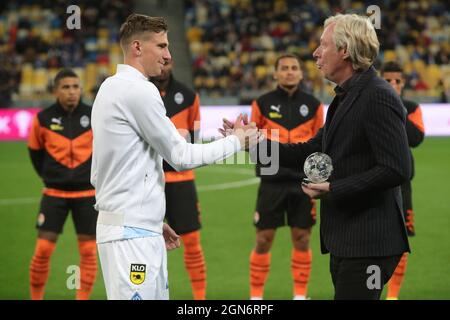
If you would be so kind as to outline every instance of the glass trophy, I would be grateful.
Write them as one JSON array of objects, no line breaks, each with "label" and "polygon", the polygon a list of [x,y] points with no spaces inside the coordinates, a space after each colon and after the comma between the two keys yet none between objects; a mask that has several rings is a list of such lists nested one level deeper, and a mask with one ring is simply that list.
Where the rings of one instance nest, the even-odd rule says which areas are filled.
[{"label": "glass trophy", "polygon": [[330,176],[333,170],[332,160],[326,153],[317,152],[308,156],[304,164],[304,172],[307,178],[302,181],[305,183],[321,183],[326,181]]}]

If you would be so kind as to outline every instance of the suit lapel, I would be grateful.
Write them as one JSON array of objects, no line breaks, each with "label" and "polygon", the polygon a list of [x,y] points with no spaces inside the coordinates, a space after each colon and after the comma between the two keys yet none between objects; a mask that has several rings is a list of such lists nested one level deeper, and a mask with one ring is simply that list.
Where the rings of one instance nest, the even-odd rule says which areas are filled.
[{"label": "suit lapel", "polygon": [[[361,90],[365,87],[366,83],[374,76],[376,75],[375,70],[372,66],[362,74],[360,79],[353,86],[346,95],[343,101],[339,103],[339,105],[330,123],[328,123],[330,120],[327,115],[327,121],[326,126],[328,127],[325,133],[325,136],[323,149],[325,150],[329,147],[333,137],[333,135],[344,117],[354,104],[355,101],[360,94]],[[336,98],[332,101],[335,102]]]},{"label": "suit lapel", "polygon": [[331,122],[327,131],[326,142],[325,148],[327,148],[332,140],[333,134],[336,130],[337,129],[340,122],[348,111],[351,109],[355,100],[359,94],[359,91],[353,90],[352,91],[348,93],[342,102],[338,107],[332,119],[331,118]]},{"label": "suit lapel", "polygon": [[325,146],[327,145],[327,138],[330,125],[331,121],[332,110],[335,108],[337,108],[337,103],[338,105],[339,101],[336,96],[329,106],[327,111],[325,124],[323,128],[322,151],[323,150],[325,150]]}]

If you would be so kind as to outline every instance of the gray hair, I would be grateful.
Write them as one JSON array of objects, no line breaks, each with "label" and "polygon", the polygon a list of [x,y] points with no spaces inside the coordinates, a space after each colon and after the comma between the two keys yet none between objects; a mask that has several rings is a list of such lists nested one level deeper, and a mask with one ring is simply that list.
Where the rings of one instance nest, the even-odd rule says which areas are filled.
[{"label": "gray hair", "polygon": [[324,27],[334,23],[333,37],[337,50],[346,49],[348,53],[353,69],[357,71],[365,71],[374,63],[379,51],[379,42],[373,25],[368,17],[361,16],[354,14],[338,14],[325,20]]}]

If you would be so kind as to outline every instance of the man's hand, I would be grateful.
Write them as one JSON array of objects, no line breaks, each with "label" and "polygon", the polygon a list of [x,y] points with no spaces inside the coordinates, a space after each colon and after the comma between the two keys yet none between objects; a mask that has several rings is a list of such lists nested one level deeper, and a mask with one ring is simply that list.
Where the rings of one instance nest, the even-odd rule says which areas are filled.
[{"label": "man's hand", "polygon": [[329,185],[330,187],[330,182],[324,182],[322,183],[302,183],[302,188],[303,192],[313,199],[319,199],[324,197],[330,190]]},{"label": "man's hand", "polygon": [[[223,128],[219,128],[219,132],[225,137],[231,134],[232,134],[234,127],[234,123],[225,118],[223,118]],[[246,125],[248,124],[248,118],[247,114],[244,114],[242,118],[243,123]]]},{"label": "man's hand", "polygon": [[263,139],[263,135],[259,131],[254,122],[248,123],[248,117],[245,113],[244,115],[240,114],[236,119],[237,120],[233,123],[227,119],[223,119],[224,123],[223,128],[220,128],[219,131],[223,136],[235,135],[239,138],[241,145],[241,149],[247,150],[257,144]]},{"label": "man's hand", "polygon": [[168,224],[164,223],[163,226],[163,236],[165,240],[166,248],[168,250],[170,250],[175,249],[180,247],[180,239],[179,241],[180,236],[175,233],[175,232]]}]

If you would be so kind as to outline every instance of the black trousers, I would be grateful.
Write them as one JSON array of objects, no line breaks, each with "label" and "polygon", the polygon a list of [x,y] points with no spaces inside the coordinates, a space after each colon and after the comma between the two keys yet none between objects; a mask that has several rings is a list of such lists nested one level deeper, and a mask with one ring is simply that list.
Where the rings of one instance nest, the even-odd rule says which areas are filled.
[{"label": "black trousers", "polygon": [[382,257],[352,258],[344,257],[337,257],[331,254],[330,259],[330,270],[335,291],[334,300],[379,300],[384,286],[388,282],[392,275],[400,260],[401,255]]}]

